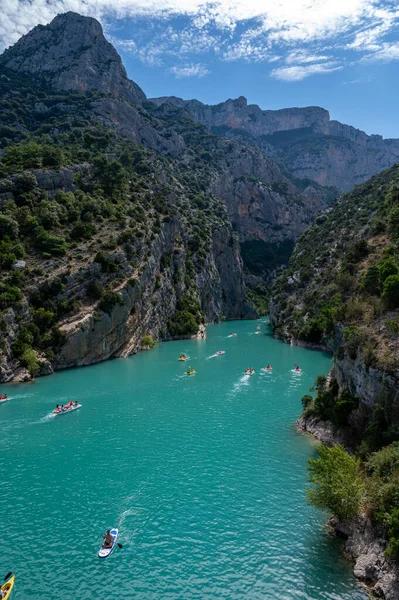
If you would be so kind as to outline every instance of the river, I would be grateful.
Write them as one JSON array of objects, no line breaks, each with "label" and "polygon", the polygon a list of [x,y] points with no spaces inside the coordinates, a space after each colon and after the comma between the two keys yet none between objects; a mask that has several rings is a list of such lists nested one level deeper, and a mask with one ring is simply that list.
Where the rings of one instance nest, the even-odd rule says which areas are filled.
[{"label": "river", "polygon": [[[57,600],[137,599],[142,600],[247,599],[364,600],[367,596],[358,586],[336,540],[329,538],[323,528],[327,515],[306,504],[306,459],[314,454],[314,441],[295,432],[294,422],[301,412],[300,400],[319,373],[328,373],[331,360],[327,354],[287,345],[272,338],[268,323],[261,321],[262,334],[255,335],[257,322],[231,322],[209,327],[207,340],[162,343],[152,350],[127,359],[114,360],[90,367],[59,372],[30,384],[1,385],[0,393],[8,393],[10,401],[0,405],[1,430],[0,441],[0,528],[2,539],[0,574],[11,570],[17,575],[13,600],[31,598]],[[106,561],[97,557],[102,533],[110,527],[119,527],[121,544]],[[56,405],[72,398],[81,401],[82,409],[60,416],[48,416]],[[255,376],[243,377],[244,367],[255,367]],[[197,371],[193,376],[183,375],[189,363]],[[188,364],[176,360],[182,351],[189,356]],[[292,372],[294,362],[303,368],[300,374]],[[260,370],[270,361],[273,372]],[[225,350],[224,356],[213,356],[218,349]],[[238,336],[228,337],[233,329]]]}]

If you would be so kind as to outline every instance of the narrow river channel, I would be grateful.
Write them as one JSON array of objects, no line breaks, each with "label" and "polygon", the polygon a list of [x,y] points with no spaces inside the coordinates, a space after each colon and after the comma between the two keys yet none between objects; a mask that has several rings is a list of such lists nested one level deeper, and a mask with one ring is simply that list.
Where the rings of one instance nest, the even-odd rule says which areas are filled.
[{"label": "narrow river channel", "polygon": [[[58,373],[30,384],[1,386],[0,392],[9,394],[10,401],[0,405],[0,529],[2,536],[1,573],[16,573],[14,600],[33,598],[51,600],[97,600],[101,598],[150,600],[263,599],[272,600],[307,599],[362,600],[367,597],[354,580],[351,566],[342,558],[338,543],[325,534],[323,526],[327,516],[306,504],[306,460],[314,454],[314,442],[296,432],[293,425],[301,410],[300,400],[319,373],[328,374],[331,357],[320,352],[289,346],[273,339],[265,320],[257,322],[232,322],[209,327],[207,340],[164,343],[137,356]],[[121,545],[105,561],[97,558],[102,532],[111,527],[119,527]],[[72,399],[80,401],[83,407],[68,415],[49,416],[56,405]],[[243,376],[246,366],[255,368],[254,376]],[[176,360],[183,351],[190,357],[187,363]],[[197,372],[191,376],[184,375],[189,365]],[[301,365],[301,374],[293,372],[294,363]],[[269,362],[274,369],[270,372],[261,371]],[[255,335],[257,323],[261,323],[261,334]],[[213,356],[218,349],[226,352],[221,356]]]}]

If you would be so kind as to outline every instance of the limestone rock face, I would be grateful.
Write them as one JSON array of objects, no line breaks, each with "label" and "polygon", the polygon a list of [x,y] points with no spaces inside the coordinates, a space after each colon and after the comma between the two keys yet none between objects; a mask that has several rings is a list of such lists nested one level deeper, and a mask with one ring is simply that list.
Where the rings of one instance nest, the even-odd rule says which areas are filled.
[{"label": "limestone rock face", "polygon": [[15,71],[43,78],[52,86],[60,90],[69,90],[86,91],[95,90],[106,92],[140,106],[146,98],[142,90],[134,83],[128,79],[120,58],[116,50],[104,37],[101,25],[96,19],[82,16],[76,13],[69,12],[56,16],[48,26],[38,25],[0,56],[0,64]]},{"label": "limestone rock face", "polygon": [[[177,237],[182,233],[182,225],[177,219],[163,226],[162,233],[153,244],[150,257],[144,270],[132,286],[132,267],[125,261],[123,273],[125,280],[119,289],[123,299],[123,304],[115,306],[110,314],[104,313],[99,314],[93,306],[87,306],[71,318],[66,319],[60,328],[67,336],[66,343],[55,358],[54,364],[57,369],[95,363],[113,357],[122,357],[136,353],[141,349],[143,336],[148,335],[155,339],[170,339],[166,332],[168,319],[173,318],[180,291],[173,286],[173,277],[179,269],[184,269],[185,255],[175,259],[169,270],[163,272],[163,286],[154,294],[156,282],[161,270],[160,264],[162,256],[173,251]],[[203,268],[197,273],[196,282],[200,302],[205,314],[206,322],[217,322],[221,315],[231,318],[255,318],[256,313],[247,302],[241,267],[238,245],[230,238],[232,232],[227,228],[222,228],[214,234],[212,245]],[[100,273],[93,271],[82,276],[86,283],[91,278],[98,279]],[[76,278],[71,278],[68,288],[76,294]]]},{"label": "limestone rock face", "polygon": [[[57,324],[67,340],[50,360],[43,356],[38,356],[39,368],[37,376],[50,375],[55,370],[100,362],[112,357],[122,357],[140,352],[144,335],[149,335],[156,340],[169,340],[168,321],[174,317],[178,302],[187,292],[186,276],[188,255],[182,240],[187,237],[187,222],[178,217],[162,223],[160,233],[153,239],[142,269],[138,269],[121,250],[116,250],[112,256],[119,264],[117,281],[114,273],[103,272],[99,263],[90,261],[81,265],[77,259],[67,267],[66,261],[55,269],[54,258],[43,264],[46,273],[30,279],[26,294],[18,307],[10,308],[1,315],[4,322],[3,349],[0,364],[0,383],[11,381],[31,381],[32,377],[26,368],[22,368],[12,349],[22,325],[30,320],[29,294],[34,294],[43,281],[42,276],[50,284],[67,270],[62,291],[55,298],[66,302],[80,300],[78,309]],[[238,241],[227,219],[214,228],[202,264],[194,256],[196,299],[203,311],[206,323],[219,322],[222,316],[228,319],[256,318],[256,313],[247,300]],[[38,183],[52,196],[58,191],[74,191],[73,174],[78,173],[90,178],[92,165],[84,164],[59,170],[31,171]],[[97,302],[86,297],[87,286],[94,281],[120,294],[122,300],[107,313],[98,309]],[[0,181],[0,188],[13,199],[13,190],[19,174]],[[166,256],[172,257],[167,268],[161,261]],[[200,326],[198,336],[205,335],[205,328]]]},{"label": "limestone rock face", "polygon": [[345,539],[345,552],[347,557],[354,561],[354,573],[357,579],[367,584],[375,596],[388,600],[399,600],[399,588],[398,567],[385,557],[386,542],[382,528],[374,525],[365,517],[361,516],[349,521],[340,521],[337,517],[332,517],[329,522],[329,526],[339,535]]},{"label": "limestone rock face", "polygon": [[399,160],[399,139],[384,139],[377,135],[369,135],[355,128],[330,119],[328,111],[319,107],[290,108],[278,110],[262,110],[258,105],[248,105],[246,99],[242,97],[213,106],[206,105],[196,100],[184,100],[174,97],[160,97],[151,100],[158,105],[168,103],[185,109],[195,120],[204,124],[214,133],[228,137],[242,140],[261,149],[268,156],[276,160],[295,177],[309,179],[323,186],[332,186],[341,191],[347,191],[357,184],[364,182],[373,175],[391,166]]}]

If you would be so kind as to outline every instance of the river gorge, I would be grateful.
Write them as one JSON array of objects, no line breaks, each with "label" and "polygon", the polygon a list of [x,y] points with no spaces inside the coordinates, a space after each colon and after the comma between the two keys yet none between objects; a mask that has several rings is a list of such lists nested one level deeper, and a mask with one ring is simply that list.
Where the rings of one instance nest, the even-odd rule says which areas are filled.
[{"label": "river gorge", "polygon": [[[223,598],[334,600],[361,600],[368,597],[353,577],[351,565],[343,559],[339,543],[323,530],[327,515],[306,504],[306,460],[314,454],[314,440],[295,431],[294,423],[301,411],[300,397],[306,393],[319,373],[327,374],[332,363],[329,354],[287,345],[273,338],[267,320],[224,323],[208,327],[207,339],[161,343],[149,352],[88,367],[63,371],[27,384],[9,384],[1,387],[11,400],[0,406],[2,414],[0,524],[8,550],[0,558],[2,572],[13,570],[19,578],[14,600],[30,597],[63,600],[78,596],[83,600],[101,597],[124,598],[206,599]],[[116,549],[107,561],[98,560],[97,554],[105,529],[118,526],[123,549]],[[83,406],[71,415],[51,416],[56,404],[66,403],[71,397]],[[176,361],[183,351],[189,356],[188,364]],[[253,377],[242,375],[247,366],[256,369]],[[189,364],[197,372],[191,377],[184,374]],[[300,374],[292,372],[295,362],[303,369]],[[273,366],[272,372],[261,371],[268,362]],[[258,322],[261,326],[261,335],[255,335]],[[217,349],[226,353],[216,358]]]}]

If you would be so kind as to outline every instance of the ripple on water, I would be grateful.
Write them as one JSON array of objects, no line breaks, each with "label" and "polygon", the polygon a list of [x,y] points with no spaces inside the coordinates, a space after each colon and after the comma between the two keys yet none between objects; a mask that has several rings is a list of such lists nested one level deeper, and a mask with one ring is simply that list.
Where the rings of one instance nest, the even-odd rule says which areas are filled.
[{"label": "ripple on water", "polygon": [[[27,387],[6,388],[16,399],[1,407],[0,464],[3,476],[0,485],[0,525],[6,533],[7,551],[0,556],[2,569],[17,572],[16,600],[27,597],[55,600],[111,598],[148,600],[181,599],[362,600],[366,597],[356,585],[349,566],[341,558],[336,542],[325,535],[323,527],[324,516],[307,505],[304,491],[306,458],[314,452],[308,439],[297,434],[292,426],[300,410],[300,400],[318,373],[329,371],[329,359],[322,354],[285,345],[266,335],[254,335],[254,324],[243,322],[208,328],[208,340],[178,342],[159,345],[150,353],[89,368],[59,373]],[[118,549],[104,562],[97,557],[103,531],[111,526],[118,526],[123,550]],[[56,420],[51,413],[56,403],[68,401],[70,395],[82,402],[82,409]],[[175,360],[182,352],[191,355],[196,378],[183,375],[188,365]],[[218,360],[208,360],[234,330],[239,333],[226,343],[226,354]],[[242,375],[247,364],[256,368],[255,376]],[[299,375],[290,371],[295,361],[304,369]],[[271,373],[260,370],[270,361],[274,365]]]}]

